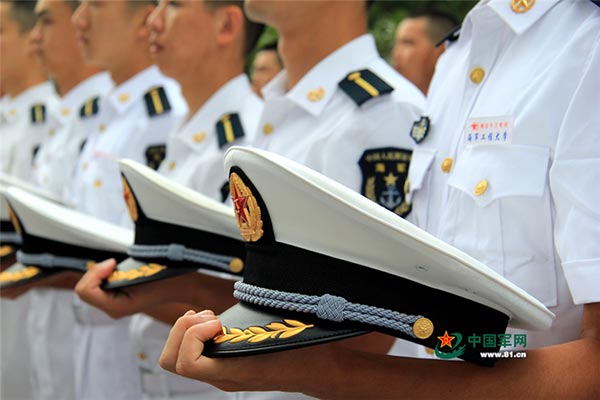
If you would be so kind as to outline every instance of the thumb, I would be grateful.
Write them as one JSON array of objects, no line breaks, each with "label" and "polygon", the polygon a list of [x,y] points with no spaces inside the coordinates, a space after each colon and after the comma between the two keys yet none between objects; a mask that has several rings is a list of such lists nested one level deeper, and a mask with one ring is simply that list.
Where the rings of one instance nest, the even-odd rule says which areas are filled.
[{"label": "thumb", "polygon": [[116,260],[112,259],[108,259],[100,263],[96,264],[86,272],[76,285],[75,290],[80,297],[85,298],[87,291],[99,288],[103,280],[110,276],[116,267]]}]

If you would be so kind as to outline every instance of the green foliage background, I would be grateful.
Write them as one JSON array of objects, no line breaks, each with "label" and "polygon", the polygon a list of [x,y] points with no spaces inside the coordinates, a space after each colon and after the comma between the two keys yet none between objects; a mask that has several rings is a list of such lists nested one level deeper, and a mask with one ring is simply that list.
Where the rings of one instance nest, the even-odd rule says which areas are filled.
[{"label": "green foliage background", "polygon": [[[457,0],[421,0],[417,1],[395,0],[375,0],[369,9],[369,29],[375,38],[378,49],[383,58],[388,59],[391,50],[393,46],[395,29],[400,21],[408,15],[411,11],[419,9],[435,8],[449,13],[455,16],[458,21],[462,21],[467,12],[477,3],[477,1]],[[268,26],[257,46],[258,49],[277,40],[277,34],[275,30]],[[354,1],[352,0],[333,0],[336,1]]]}]

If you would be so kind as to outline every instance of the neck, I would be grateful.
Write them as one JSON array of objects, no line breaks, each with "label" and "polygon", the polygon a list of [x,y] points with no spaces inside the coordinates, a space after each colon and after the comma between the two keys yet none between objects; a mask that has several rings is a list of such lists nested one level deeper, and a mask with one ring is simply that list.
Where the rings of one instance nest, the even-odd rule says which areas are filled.
[{"label": "neck", "polygon": [[[340,18],[340,15],[325,13],[319,16],[318,21],[314,21],[312,26],[330,27],[328,29],[316,30],[306,29],[306,26],[300,26],[296,29],[280,29],[279,50],[288,75],[287,90],[291,89],[317,64],[333,52],[347,43],[367,32],[366,19],[363,15],[356,18]],[[330,21],[339,21],[333,26]],[[365,20],[364,23],[355,22]]]},{"label": "neck", "polygon": [[224,58],[216,65],[211,66],[207,65],[203,65],[203,71],[194,70],[189,76],[176,78],[180,84],[182,89],[182,94],[188,105],[190,116],[197,112],[219,89],[231,80],[243,73],[243,62],[234,60],[228,61]]},{"label": "neck", "polygon": [[130,56],[125,59],[110,63],[107,68],[115,85],[118,86],[126,81],[135,75],[149,67],[153,64],[146,45],[137,52],[130,52]]},{"label": "neck", "polygon": [[2,82],[3,88],[7,95],[14,98],[26,90],[34,86],[42,83],[48,80],[43,74],[34,71],[30,71],[30,72],[21,77],[21,79],[15,79],[7,80]]},{"label": "neck", "polygon": [[61,71],[62,73],[53,75],[59,89],[61,96],[64,96],[80,83],[93,75],[102,71],[102,69],[97,67],[85,66],[81,65],[76,68],[70,68],[69,70]]}]

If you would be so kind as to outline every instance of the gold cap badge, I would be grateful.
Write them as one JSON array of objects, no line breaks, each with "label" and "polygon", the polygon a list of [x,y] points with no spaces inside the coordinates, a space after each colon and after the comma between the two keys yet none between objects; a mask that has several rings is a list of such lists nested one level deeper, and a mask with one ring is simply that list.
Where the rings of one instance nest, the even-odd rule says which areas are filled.
[{"label": "gold cap badge", "polygon": [[137,205],[135,199],[126,179],[122,177],[123,195],[125,201],[131,218],[133,222],[136,222],[138,218],[138,214]]},{"label": "gold cap badge", "polygon": [[256,199],[249,188],[235,172],[230,174],[230,191],[235,210],[236,220],[242,236],[244,240],[254,242],[259,240],[263,235],[263,222],[261,218],[261,212]]}]

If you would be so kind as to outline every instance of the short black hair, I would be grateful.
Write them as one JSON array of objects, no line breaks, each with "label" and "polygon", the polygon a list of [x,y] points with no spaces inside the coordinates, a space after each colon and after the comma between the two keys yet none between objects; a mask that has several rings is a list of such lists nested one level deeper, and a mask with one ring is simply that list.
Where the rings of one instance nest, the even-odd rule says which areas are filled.
[{"label": "short black hair", "polygon": [[225,6],[233,5],[238,7],[241,9],[244,16],[244,44],[243,55],[246,59],[251,53],[265,29],[265,25],[249,20],[244,9],[244,0],[204,0],[206,7],[213,10]]},{"label": "short black hair", "polygon": [[34,0],[1,0],[2,3],[12,4],[12,6],[8,13],[9,17],[13,20],[18,24],[20,33],[25,33],[31,31],[35,25],[36,21],[36,17],[34,12],[36,1]]},{"label": "short black hair", "polygon": [[433,43],[436,43],[443,38],[454,28],[459,24],[459,22],[454,15],[437,9],[428,8],[426,9],[420,9],[412,11],[406,18],[424,18],[427,20],[427,24],[425,28],[427,34]]}]

